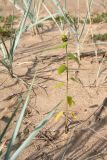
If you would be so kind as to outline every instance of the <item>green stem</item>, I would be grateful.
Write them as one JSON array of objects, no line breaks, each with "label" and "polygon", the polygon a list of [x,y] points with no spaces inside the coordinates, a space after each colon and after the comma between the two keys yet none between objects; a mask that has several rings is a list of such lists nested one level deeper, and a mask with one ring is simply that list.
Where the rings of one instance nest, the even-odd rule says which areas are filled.
[{"label": "green stem", "polygon": [[68,67],[69,69],[68,58],[68,45],[66,45],[66,64],[67,68],[66,75],[66,108],[65,121],[65,131],[67,134],[68,130],[68,102],[67,101],[68,93],[69,79],[69,74]]}]

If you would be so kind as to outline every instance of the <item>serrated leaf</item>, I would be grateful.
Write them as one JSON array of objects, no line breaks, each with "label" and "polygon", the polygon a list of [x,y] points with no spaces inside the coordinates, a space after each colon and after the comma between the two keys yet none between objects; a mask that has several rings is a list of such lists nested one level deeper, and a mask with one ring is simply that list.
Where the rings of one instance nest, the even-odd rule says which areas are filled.
[{"label": "serrated leaf", "polygon": [[72,53],[69,53],[68,56],[69,59],[72,60],[73,60],[80,65],[80,63],[78,57]]},{"label": "serrated leaf", "polygon": [[63,115],[63,111],[61,111],[57,113],[55,119],[56,123]]},{"label": "serrated leaf", "polygon": [[56,84],[55,83],[54,88],[61,88],[61,87],[65,85],[63,84],[65,83],[61,82]]},{"label": "serrated leaf", "polygon": [[64,64],[60,65],[60,66],[57,71],[58,71],[58,74],[62,74],[66,69],[67,71],[67,68],[65,64]]},{"label": "serrated leaf", "polygon": [[71,96],[67,96],[67,102],[69,106],[71,106],[75,103],[72,97]]}]

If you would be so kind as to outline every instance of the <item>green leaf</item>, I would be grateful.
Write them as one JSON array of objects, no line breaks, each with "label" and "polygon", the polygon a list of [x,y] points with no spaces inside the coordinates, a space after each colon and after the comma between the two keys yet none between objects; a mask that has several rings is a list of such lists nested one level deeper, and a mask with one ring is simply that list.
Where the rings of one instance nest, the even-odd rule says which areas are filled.
[{"label": "green leaf", "polygon": [[31,142],[35,137],[35,136],[39,135],[38,134],[44,126],[50,119],[54,114],[56,110],[61,103],[63,101],[59,101],[61,102],[57,104],[46,116],[38,125],[39,126],[35,127],[34,131],[30,133],[30,135],[28,137],[20,146],[12,156],[9,160],[16,160],[17,158],[21,153]]},{"label": "green leaf", "polygon": [[10,53],[12,57],[13,57],[13,56],[15,53],[15,51],[18,45],[20,39],[23,32],[23,30],[25,26],[26,21],[28,17],[30,8],[32,1],[33,0],[29,0],[28,3],[28,5],[26,10],[22,18],[21,22],[17,31],[15,34],[14,41],[13,39],[12,47],[10,49]]},{"label": "green leaf", "polygon": [[49,50],[56,49],[62,49],[66,48],[67,44],[67,42],[64,42],[60,44],[55,46],[55,47],[51,49]]},{"label": "green leaf", "polygon": [[63,111],[61,111],[57,113],[55,119],[56,122],[59,121],[60,118],[64,115]]},{"label": "green leaf", "polygon": [[3,22],[5,18],[2,16],[0,16],[0,22]]},{"label": "green leaf", "polygon": [[23,31],[27,30],[25,29],[29,30],[40,23],[42,23],[50,18],[52,18],[53,15],[54,17],[60,14],[58,13],[54,13],[56,14],[52,14],[52,16],[48,15],[48,16],[43,17],[37,21],[36,21],[33,23],[29,25],[24,26],[24,27]]},{"label": "green leaf", "polygon": [[78,83],[78,80],[73,77],[69,78],[73,81]]},{"label": "green leaf", "polygon": [[66,48],[67,44],[67,42],[64,42],[60,44],[57,48]]},{"label": "green leaf", "polygon": [[10,15],[6,18],[6,22],[9,24],[12,24],[14,20],[16,17],[14,15]]},{"label": "green leaf", "polygon": [[64,64],[60,65],[60,66],[57,71],[58,71],[58,74],[62,74],[66,69],[67,71],[67,68],[65,64]]},{"label": "green leaf", "polygon": [[69,52],[68,57],[70,60],[74,60],[76,62],[80,65],[80,63],[78,57],[72,53],[70,53]]},{"label": "green leaf", "polygon": [[56,84],[55,83],[54,88],[60,88],[64,86],[64,82],[61,82]]},{"label": "green leaf", "polygon": [[19,97],[19,99],[18,102],[16,106],[16,108],[12,114],[9,120],[9,121],[6,126],[3,130],[0,136],[0,142],[1,142],[4,136],[7,132],[8,128],[9,128],[10,124],[15,116],[17,111],[18,111],[20,105],[22,101]]},{"label": "green leaf", "polygon": [[2,155],[2,151],[0,149],[0,157]]},{"label": "green leaf", "polygon": [[72,106],[74,103],[75,105],[75,103],[72,97],[71,96],[67,96],[67,102],[69,106]]},{"label": "green leaf", "polygon": [[26,98],[21,111],[16,124],[13,134],[8,145],[7,150],[5,157],[5,159],[9,159],[11,150],[13,145],[15,142],[17,136],[22,123],[26,109],[27,109],[30,98],[31,93],[32,89],[36,76],[36,73],[33,78],[32,82],[29,88]]}]

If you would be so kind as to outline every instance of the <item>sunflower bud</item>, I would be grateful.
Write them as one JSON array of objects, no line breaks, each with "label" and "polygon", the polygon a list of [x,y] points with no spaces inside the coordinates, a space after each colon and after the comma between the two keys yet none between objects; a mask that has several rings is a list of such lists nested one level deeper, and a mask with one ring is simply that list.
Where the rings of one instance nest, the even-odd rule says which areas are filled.
[{"label": "sunflower bud", "polygon": [[66,33],[65,35],[64,33],[61,37],[61,38],[63,42],[67,42],[68,40]]}]

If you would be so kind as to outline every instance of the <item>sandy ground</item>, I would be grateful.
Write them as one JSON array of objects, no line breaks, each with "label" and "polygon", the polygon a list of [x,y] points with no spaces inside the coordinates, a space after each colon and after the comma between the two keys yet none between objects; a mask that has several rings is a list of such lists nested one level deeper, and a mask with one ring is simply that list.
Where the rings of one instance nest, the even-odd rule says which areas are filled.
[{"label": "sandy ground", "polygon": [[[77,119],[70,122],[70,131],[65,135],[64,128],[64,116],[58,121],[60,122],[55,122],[54,116],[38,136],[34,140],[30,146],[21,154],[18,160],[59,160],[63,159],[63,155],[65,160],[86,160],[90,157],[91,160],[98,160],[107,159],[106,153],[107,145],[107,138],[106,129],[107,131],[106,109],[102,116],[102,120],[95,122],[92,118],[90,123],[88,122],[83,123],[75,128],[75,124],[78,124],[78,121],[83,121],[93,113],[102,103],[104,99],[107,95],[107,83],[106,79],[107,71],[107,64],[106,60],[103,65],[99,64],[98,64],[95,57],[86,57],[81,60],[81,64],[78,70],[78,65],[74,62],[69,62],[69,77],[73,76],[78,72],[78,76],[81,80],[82,84],[74,82],[70,80],[69,83],[69,94],[74,98],[75,104],[71,109],[70,107],[69,115],[71,118],[71,112],[75,112]],[[37,76],[34,87],[26,114],[19,134],[15,145],[13,151],[20,144],[22,140],[26,138],[33,129],[53,107],[57,104],[63,99],[63,101],[59,107],[58,106],[57,112],[65,110],[65,97],[66,93],[65,86],[60,87],[62,88],[57,88],[54,86],[60,82],[64,82],[66,85],[66,74],[58,75],[56,70],[60,64],[65,63],[65,59],[63,57],[65,53],[64,49],[51,50],[47,51],[46,49],[51,48],[60,43],[60,39],[59,32],[57,28],[52,28],[49,26],[51,30],[45,30],[41,37],[32,35],[31,31],[24,33],[22,37],[19,45],[16,51],[13,64],[14,72],[22,79],[27,82],[31,83],[31,81],[36,70]],[[0,64],[0,133],[7,123],[14,109],[18,96],[23,94],[24,91],[26,94],[27,88],[21,81],[17,81],[14,77],[13,80],[7,73],[6,69]],[[4,5],[2,0],[0,0],[0,13],[7,16],[12,13],[12,6],[6,0]],[[87,52],[94,51],[94,47],[91,41],[87,37],[85,43],[81,48],[81,52]],[[101,24],[99,25],[93,25],[93,29],[94,33],[105,33],[107,28],[106,24]],[[75,14],[76,12],[76,1],[69,0],[67,5],[69,10]],[[4,139],[5,140],[9,139],[12,133],[18,114],[12,123]],[[86,10],[86,0],[81,0],[80,5],[80,10],[82,16]],[[99,65],[101,65],[101,69],[102,73],[97,82],[97,87],[93,86],[93,84],[96,79]],[[76,52],[75,43],[73,38],[71,37],[71,43],[68,50],[71,52]],[[99,4],[95,4],[93,8],[94,13],[103,11],[105,9],[102,6],[98,7]],[[98,45],[97,49],[107,50],[106,45]],[[89,27],[88,25],[85,30],[84,37]],[[49,137],[53,138],[50,141]],[[25,132],[27,127],[27,133]],[[19,15],[19,12],[16,13]],[[103,2],[101,0],[99,2]],[[48,138],[46,137],[48,134]]]}]

